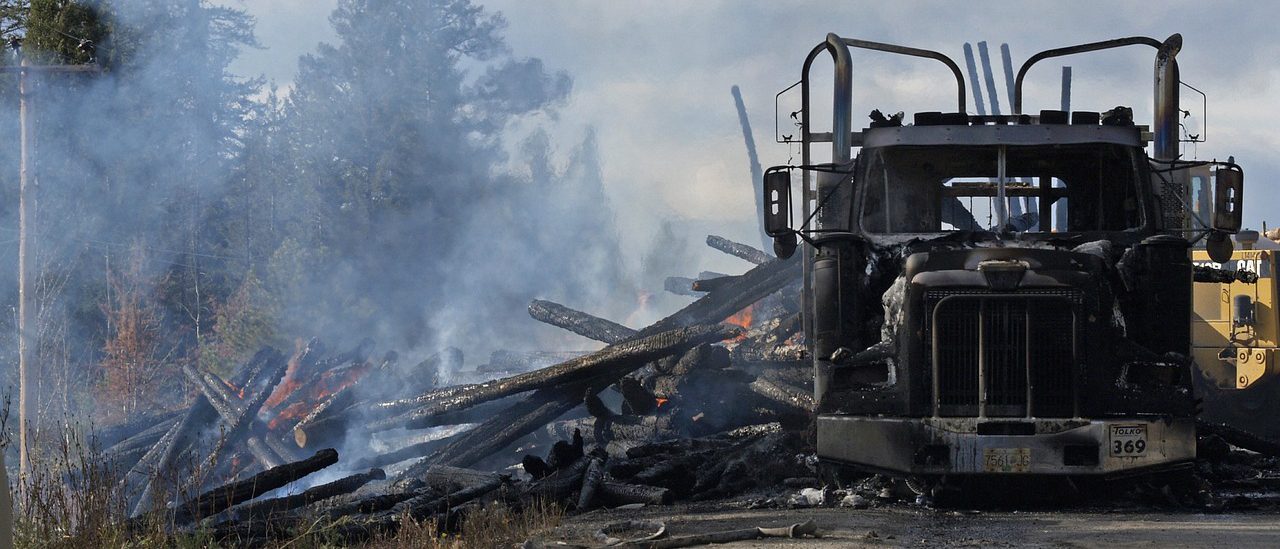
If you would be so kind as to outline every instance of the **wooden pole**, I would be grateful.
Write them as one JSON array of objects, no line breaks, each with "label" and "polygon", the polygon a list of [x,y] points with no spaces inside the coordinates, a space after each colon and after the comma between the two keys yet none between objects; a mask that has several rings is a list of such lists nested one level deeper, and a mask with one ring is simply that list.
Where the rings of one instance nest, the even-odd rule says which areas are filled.
[{"label": "wooden pole", "polygon": [[28,284],[29,255],[31,246],[28,227],[32,224],[35,205],[35,189],[30,177],[32,169],[30,151],[34,140],[33,127],[29,119],[30,105],[28,74],[29,62],[24,56],[20,62],[19,83],[20,135],[19,224],[19,309],[18,313],[19,343],[19,439],[20,477],[25,477],[29,467],[28,438],[31,402],[29,392],[29,359],[31,342],[30,325],[28,321],[31,294]]},{"label": "wooden pole", "polygon": [[30,395],[30,356],[34,338],[34,323],[29,317],[35,312],[31,309],[33,293],[30,284],[34,242],[32,236],[34,232],[39,179],[35,177],[35,141],[33,111],[29,75],[36,72],[97,72],[101,69],[95,65],[66,65],[32,66],[19,49],[20,62],[18,67],[0,67],[0,73],[17,72],[19,77],[20,158],[19,201],[19,308],[18,312],[19,352],[19,441],[20,475],[25,475],[29,466],[28,432],[32,423],[31,408],[34,395]]}]

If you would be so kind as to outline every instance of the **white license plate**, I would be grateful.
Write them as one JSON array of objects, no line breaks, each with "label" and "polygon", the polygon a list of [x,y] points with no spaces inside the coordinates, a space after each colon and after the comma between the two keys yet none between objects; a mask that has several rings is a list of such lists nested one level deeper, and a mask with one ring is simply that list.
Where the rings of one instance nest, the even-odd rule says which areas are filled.
[{"label": "white license plate", "polygon": [[1130,457],[1145,456],[1148,447],[1147,434],[1147,425],[1111,425],[1109,443],[1111,456]]},{"label": "white license plate", "polygon": [[1030,448],[985,448],[983,452],[985,472],[1000,473],[1022,473],[1030,471],[1031,463],[1031,453]]}]

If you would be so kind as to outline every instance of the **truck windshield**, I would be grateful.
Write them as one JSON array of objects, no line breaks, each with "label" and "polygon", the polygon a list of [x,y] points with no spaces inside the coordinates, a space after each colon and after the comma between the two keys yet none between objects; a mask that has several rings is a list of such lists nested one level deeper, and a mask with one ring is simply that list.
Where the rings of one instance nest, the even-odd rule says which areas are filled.
[{"label": "truck windshield", "polygon": [[1143,226],[1139,160],[1136,149],[1120,145],[1088,144],[1048,146],[894,146],[863,150],[858,185],[863,196],[859,218],[864,231],[872,233],[934,233],[966,230],[1028,232],[1118,231]]}]

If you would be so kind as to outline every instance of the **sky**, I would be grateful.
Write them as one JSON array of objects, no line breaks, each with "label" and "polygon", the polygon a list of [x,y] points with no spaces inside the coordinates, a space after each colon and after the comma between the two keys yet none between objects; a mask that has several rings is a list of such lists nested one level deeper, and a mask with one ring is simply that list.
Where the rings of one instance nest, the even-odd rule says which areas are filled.
[{"label": "sky", "polygon": [[[597,130],[607,194],[615,210],[624,247],[639,257],[663,220],[676,220],[692,243],[710,232],[760,246],[748,162],[730,88],[740,85],[763,166],[799,161],[798,150],[775,142],[775,94],[798,80],[803,57],[831,31],[843,36],[937,50],[964,64],[963,44],[988,41],[1002,94],[998,44],[1009,43],[1015,67],[1035,51],[1138,34],[1162,40],[1176,31],[1185,39],[1179,58],[1183,81],[1207,93],[1207,112],[1201,112],[1199,98],[1183,88],[1183,107],[1193,110],[1208,141],[1184,150],[1187,158],[1224,159],[1233,155],[1246,171],[1245,227],[1280,226],[1279,162],[1271,152],[1280,149],[1280,114],[1273,108],[1280,96],[1280,40],[1274,30],[1280,2],[967,2],[631,1],[627,2],[495,0],[479,3],[506,16],[506,38],[515,56],[541,58],[549,68],[565,70],[575,79],[572,97],[553,122],[552,135],[566,154],[589,127]],[[1024,112],[1058,108],[1061,66],[1073,66],[1072,109],[1103,111],[1118,105],[1132,106],[1139,124],[1150,124],[1153,48],[1134,46],[1108,52],[1047,60],[1028,73]],[[287,89],[300,56],[335,38],[326,18],[337,0],[221,0],[255,15],[261,49],[246,50],[232,70],[243,76],[264,75]],[[937,62],[854,50],[854,125],[874,107],[889,113],[955,109],[955,86],[949,72]],[[708,251],[704,269],[738,273],[746,266]],[[799,102],[795,94],[782,97],[782,133],[789,133],[787,115]],[[827,88],[815,83],[816,97],[829,97]],[[829,72],[829,64],[818,63],[816,73]],[[1001,95],[1000,106],[1007,112],[1010,102]]]}]

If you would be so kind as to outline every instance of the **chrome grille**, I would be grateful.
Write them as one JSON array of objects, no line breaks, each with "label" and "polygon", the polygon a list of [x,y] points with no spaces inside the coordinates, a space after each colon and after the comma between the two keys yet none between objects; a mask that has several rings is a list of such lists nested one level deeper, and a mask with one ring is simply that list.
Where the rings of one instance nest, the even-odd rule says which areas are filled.
[{"label": "chrome grille", "polygon": [[941,416],[978,417],[1069,417],[1074,416],[1077,336],[1076,310],[1082,300],[1079,292],[1067,290],[1024,290],[1009,295],[970,290],[930,290],[926,294],[927,331],[933,358],[935,414]]}]

